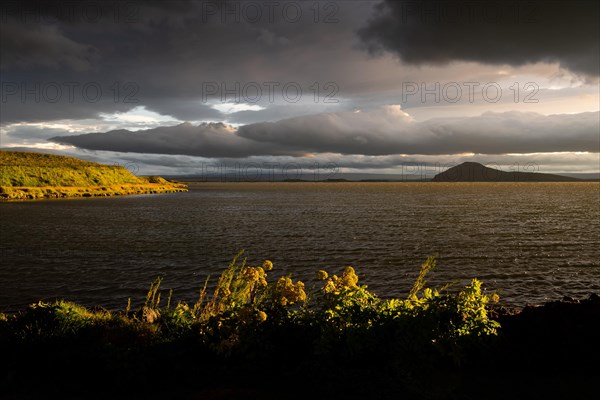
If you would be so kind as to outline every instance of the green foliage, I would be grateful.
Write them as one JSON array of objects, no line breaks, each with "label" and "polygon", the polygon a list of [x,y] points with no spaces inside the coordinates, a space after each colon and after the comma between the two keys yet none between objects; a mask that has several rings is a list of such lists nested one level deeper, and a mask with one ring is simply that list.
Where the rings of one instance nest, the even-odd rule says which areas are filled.
[{"label": "green foliage", "polygon": [[[195,303],[173,302],[172,291],[163,288],[164,281],[157,279],[151,283],[147,295],[129,303],[124,312],[111,312],[63,301],[34,304],[17,314],[0,314],[0,373],[3,397],[12,398],[366,398],[450,399],[477,398],[482,392],[495,398],[508,398],[515,392],[512,385],[494,395],[498,389],[498,377],[509,382],[514,375],[531,377],[521,383],[520,391],[530,397],[569,398],[582,383],[593,381],[595,371],[584,360],[598,353],[597,330],[598,298],[584,304],[561,303],[543,307],[511,317],[499,333],[499,324],[488,315],[488,307],[498,296],[486,294],[478,279],[459,289],[431,288],[424,283],[436,260],[428,259],[422,266],[412,290],[405,298],[380,299],[363,285],[353,267],[347,267],[335,275],[319,270],[320,284],[308,290],[290,277],[268,277],[273,263],[250,264],[239,254],[219,278],[214,291],[207,295],[208,278]],[[597,387],[587,384],[589,391],[575,392],[579,398],[592,398]],[[289,382],[300,382],[299,389],[290,390]],[[549,380],[561,383],[547,389]],[[570,365],[574,370],[559,368],[555,365]],[[555,390],[563,385],[565,390],[553,396]],[[93,383],[96,376],[102,377],[100,384]]]},{"label": "green foliage", "polygon": [[481,288],[482,283],[478,279],[473,279],[470,285],[466,286],[464,290],[459,293],[457,297],[457,312],[462,318],[458,327],[457,332],[459,336],[470,335],[474,334],[479,336],[484,335],[497,334],[497,330],[500,326],[498,322],[493,320],[489,319],[486,306],[491,302],[497,302],[499,297],[495,294],[490,297],[482,293]]},{"label": "green foliage", "polygon": [[409,294],[409,299],[416,299],[419,292],[420,292],[426,287],[426,282],[425,278],[428,273],[436,266],[436,260],[434,256],[430,256],[422,265],[418,276],[416,280],[413,285]]},{"label": "green foliage", "polygon": [[63,301],[57,301],[53,303],[47,303],[41,302],[31,305],[28,309],[8,320],[11,331],[11,335],[17,338],[25,340],[31,340],[44,339],[56,337],[62,338],[72,336],[77,334],[83,330],[108,323],[113,317],[112,313],[102,310],[93,312],[84,307],[71,302]]},{"label": "green foliage", "polygon": [[353,267],[348,266],[344,270],[341,276],[334,275],[328,279],[329,274],[325,271],[319,271],[317,276],[325,280],[323,287],[313,297],[317,302],[316,306],[317,312],[332,327],[337,330],[342,330],[350,327],[365,326],[369,326],[377,319],[378,309],[381,302],[377,296],[367,290],[367,286],[358,286],[358,278]]},{"label": "green foliage", "polygon": [[192,327],[196,321],[196,318],[191,308],[185,303],[179,303],[176,307],[164,309],[160,314],[160,318],[158,320],[159,328],[161,335],[167,339],[177,338],[185,335],[191,332]]},{"label": "green foliage", "polygon": [[422,266],[413,288],[406,299],[382,300],[368,290],[366,286],[358,284],[359,278],[353,267],[346,267],[340,275],[331,276],[325,271],[319,271],[318,276],[323,282],[322,286],[307,294],[301,281],[294,282],[289,276],[268,281],[267,273],[274,265],[268,260],[258,266],[249,266],[241,251],[221,274],[212,295],[207,296],[208,278],[201,290],[198,301],[192,305],[180,301],[175,307],[171,306],[172,290],[167,292],[168,301],[161,307],[161,277],[152,282],[142,306],[135,312],[130,312],[130,300],[124,313],[112,313],[103,310],[93,311],[73,303],[64,301],[34,304],[22,313],[12,316],[0,315],[0,332],[10,331],[12,337],[28,340],[33,338],[66,337],[96,329],[129,329],[157,341],[170,341],[184,336],[197,335],[216,352],[229,352],[255,342],[256,331],[294,326],[298,329],[312,329],[313,341],[323,352],[344,342],[353,351],[363,351],[370,346],[376,348],[383,337],[391,337],[400,343],[407,340],[416,348],[429,346],[433,343],[444,344],[456,344],[459,338],[495,335],[500,324],[488,317],[487,305],[498,298],[482,293],[481,282],[475,279],[461,291],[455,294],[425,287],[425,276],[435,265],[435,259],[430,256]]}]

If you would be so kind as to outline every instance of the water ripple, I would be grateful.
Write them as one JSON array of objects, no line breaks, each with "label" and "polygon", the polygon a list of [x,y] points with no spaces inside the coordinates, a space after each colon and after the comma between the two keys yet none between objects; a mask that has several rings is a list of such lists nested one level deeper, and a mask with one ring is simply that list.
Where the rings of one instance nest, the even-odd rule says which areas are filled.
[{"label": "water ripple", "polygon": [[272,259],[277,267],[272,275],[292,273],[310,284],[316,284],[313,276],[315,269],[326,268],[335,274],[348,264],[357,267],[361,281],[383,297],[406,296],[422,262],[429,255],[439,256],[439,266],[428,280],[433,286],[455,281],[458,287],[476,276],[483,280],[488,290],[497,290],[505,302],[517,305],[540,302],[565,295],[580,297],[600,289],[600,185],[596,183],[484,183],[480,184],[374,183],[203,183],[191,185],[190,193],[172,195],[0,204],[0,282],[4,283],[0,296],[0,310],[16,308],[40,299],[69,298],[87,304],[123,308],[129,296],[142,300],[150,280],[159,275],[163,276],[165,288],[174,288],[177,299],[194,300],[206,276],[218,274],[239,250],[246,249],[249,263],[261,263],[264,257]]}]

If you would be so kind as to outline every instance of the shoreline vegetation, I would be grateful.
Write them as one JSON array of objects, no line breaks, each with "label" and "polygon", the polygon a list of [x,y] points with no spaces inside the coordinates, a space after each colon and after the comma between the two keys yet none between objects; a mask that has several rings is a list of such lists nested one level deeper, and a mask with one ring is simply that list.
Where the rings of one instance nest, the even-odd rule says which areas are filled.
[{"label": "shoreline vegetation", "polygon": [[519,310],[500,307],[496,293],[486,293],[477,278],[460,290],[427,287],[426,278],[437,262],[432,256],[424,262],[406,299],[381,299],[361,284],[353,267],[347,267],[335,276],[324,270],[316,271],[320,284],[310,289],[290,276],[268,279],[274,263],[266,259],[261,265],[249,265],[240,252],[218,278],[214,289],[209,290],[209,279],[201,286],[196,303],[175,302],[172,290],[163,290],[161,277],[153,281],[141,306],[133,309],[130,300],[123,311],[111,312],[100,307],[88,308],[63,300],[50,303],[39,302],[15,314],[0,314],[0,348],[4,362],[0,363],[0,385],[6,399],[62,398],[67,399],[133,398],[224,399],[319,399],[398,398],[421,399],[592,398],[596,390],[600,352],[597,333],[600,329],[600,298],[594,294],[582,301],[569,298]]},{"label": "shoreline vegetation", "polygon": [[1,150],[0,155],[0,201],[14,201],[82,197],[101,197],[140,194],[150,194],[184,192],[188,190],[187,183],[173,182],[157,176],[144,177],[136,176],[122,166],[113,166],[90,162],[69,157],[38,153],[16,152]]}]

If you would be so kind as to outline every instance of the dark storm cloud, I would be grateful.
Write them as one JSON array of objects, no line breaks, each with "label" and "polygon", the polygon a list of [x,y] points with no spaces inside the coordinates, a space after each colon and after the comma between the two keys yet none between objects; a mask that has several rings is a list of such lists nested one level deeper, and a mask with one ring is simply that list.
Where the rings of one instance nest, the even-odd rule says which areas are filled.
[{"label": "dark storm cloud", "polygon": [[436,118],[420,122],[414,122],[396,106],[377,111],[353,113],[334,113],[292,118],[272,123],[259,123],[240,127],[239,135],[246,138],[269,143],[289,146],[309,152],[329,152],[347,154],[380,155],[395,154],[445,154],[476,153],[491,154],[571,151],[599,151],[599,112],[545,116],[534,113],[509,112],[501,113],[487,112],[480,116],[467,118]]},{"label": "dark storm cloud", "polygon": [[599,3],[595,1],[580,0],[576,1],[497,1],[432,0],[413,1],[385,0],[379,7],[378,13],[359,33],[372,52],[387,50],[397,53],[406,64],[442,64],[452,61],[472,61],[491,64],[508,64],[516,66],[538,62],[559,62],[561,66],[576,72],[595,77],[599,75]]},{"label": "dark storm cloud", "polygon": [[56,26],[40,25],[33,27],[11,21],[0,26],[0,37],[2,37],[2,64],[4,69],[10,66],[14,66],[26,69],[37,66],[41,66],[54,69],[63,68],[78,71],[89,70],[97,57],[97,51],[93,46],[79,43],[64,36]]},{"label": "dark storm cloud", "polygon": [[[402,80],[431,83],[451,79],[487,82],[498,78],[496,69],[474,64],[458,64],[446,69],[406,67],[389,54],[375,60],[359,46],[361,37],[372,47],[399,53],[408,64],[432,64],[461,60],[518,65],[536,61],[560,62],[563,67],[597,77],[597,36],[592,35],[597,8],[590,10],[581,5],[541,6],[529,1],[515,22],[505,15],[499,23],[479,19],[432,23],[430,12],[422,24],[413,15],[404,23],[397,4],[389,1],[374,18],[370,19],[375,2],[280,2],[273,19],[264,14],[259,21],[250,21],[237,10],[220,16],[224,1],[181,1],[70,2],[13,1],[2,15],[0,40],[2,93],[0,123],[9,133],[3,138],[38,144],[52,133],[49,129],[31,129],[11,123],[86,119],[75,127],[79,133],[82,125],[90,125],[89,132],[125,126],[112,115],[140,107],[184,121],[221,121],[244,125],[237,130],[223,124],[183,125],[135,132],[119,131],[73,136],[68,132],[55,132],[56,141],[103,154],[101,150],[123,152],[143,159],[148,152],[161,163],[180,154],[226,160],[279,157],[297,158],[308,152],[328,158],[328,154],[344,154],[346,164],[362,168],[371,163],[392,167],[394,162],[363,158],[399,154],[454,154],[472,152],[597,151],[598,113],[553,116],[519,113],[487,114],[474,118],[435,119],[416,123],[398,109],[376,110],[383,104],[400,104]],[[228,114],[212,108],[223,101],[223,94],[239,85],[256,83],[264,88],[265,81],[279,84],[272,103],[265,89],[258,111],[240,111]],[[325,83],[333,81],[338,86],[337,103],[327,104],[313,100],[313,86],[317,83],[323,95]],[[283,84],[298,82],[305,91],[299,103],[283,101],[281,91]],[[285,3],[301,5],[303,17],[295,23],[284,19],[281,12]],[[535,78],[556,72],[554,66],[544,65],[525,70]],[[100,5],[105,9],[99,19],[84,11],[87,4]],[[217,93],[207,94],[206,83],[219,85]],[[402,104],[405,108],[427,106],[416,101]],[[315,23],[314,4],[320,5],[319,23]],[[510,11],[518,3],[506,2],[500,8]],[[251,2],[233,1],[227,3],[240,7]],[[158,122],[149,120],[138,123],[150,127]],[[454,116],[472,107],[466,103]],[[236,103],[234,96],[228,95],[225,102]],[[360,114],[350,112],[354,107],[364,109]],[[540,91],[540,103],[549,103]],[[365,23],[360,37],[355,34]],[[538,109],[546,114],[545,104]],[[62,92],[57,97],[56,84]]]},{"label": "dark storm cloud", "polygon": [[237,158],[253,156],[269,156],[280,155],[299,156],[309,153],[331,153],[365,155],[417,154],[432,155],[471,153],[493,154],[571,151],[599,152],[599,112],[543,116],[535,113],[510,112],[502,113],[485,113],[481,116],[466,118],[438,118],[416,123],[397,106],[388,106],[383,109],[366,112],[351,112],[329,113],[291,118],[271,123],[259,123],[242,126],[237,130],[220,123],[199,125],[183,124],[172,127],[163,127],[140,132],[118,131],[52,138],[54,142],[72,145],[86,149],[141,153],[176,154],[217,158],[222,157]]},{"label": "dark storm cloud", "polygon": [[[253,22],[245,1],[129,1],[119,2],[85,1],[49,2],[25,0],[1,2],[0,68],[3,94],[1,124],[69,119],[98,118],[101,113],[124,112],[138,106],[185,121],[223,121],[226,116],[210,106],[222,101],[227,90],[235,90],[243,102],[243,85],[257,84],[263,88],[260,112],[242,112],[227,116],[228,122],[247,124],[333,109],[322,101],[313,101],[313,87],[317,82],[322,96],[327,93],[323,86],[333,81],[339,89],[334,97],[345,105],[360,102],[359,108],[380,103],[385,91],[399,93],[403,79],[420,81],[443,80],[438,71],[408,71],[389,56],[375,60],[357,46],[361,42],[356,32],[367,23],[377,3],[370,1],[334,2],[278,1],[271,19],[265,2],[254,2],[261,6],[262,17]],[[597,62],[593,39],[582,31],[590,26],[572,6],[564,5],[564,19],[557,29],[548,29],[557,14],[538,6],[533,23],[490,23],[466,22],[451,24],[415,23],[412,15],[407,24],[397,24],[396,5],[390,2],[361,34],[371,45],[401,51],[408,62],[440,62],[456,59],[481,59],[485,62],[525,62],[529,60],[556,60],[579,71]],[[304,91],[301,103],[284,102],[281,88],[288,83],[299,83]],[[300,6],[302,15],[297,22],[283,16],[285,4]],[[277,82],[274,101],[270,102],[266,82]],[[471,66],[460,79],[473,79],[479,66]],[[57,101],[48,85],[61,85],[63,92]],[[208,93],[206,84],[219,85],[217,93]],[[68,92],[71,84],[76,84],[72,102]],[[486,38],[491,46],[482,46],[477,37]],[[97,84],[103,91],[96,99],[94,88]],[[235,102],[235,96],[227,95],[226,102]],[[496,40],[500,34],[508,36],[506,41]],[[97,6],[103,9],[98,17],[94,12]],[[316,3],[319,10],[318,19],[315,15]],[[405,41],[400,33],[410,35]],[[83,91],[91,84],[89,93]]]},{"label": "dark storm cloud", "polygon": [[[134,132],[126,130],[120,130],[79,135],[55,137],[49,140],[57,143],[73,145],[84,149],[123,152],[146,153],[201,156],[206,157],[246,157],[259,154],[271,154],[276,155],[281,153],[280,146],[275,144],[266,144],[241,137],[229,126],[222,123],[205,123],[195,126],[189,123],[184,123],[173,127],[163,127]],[[293,153],[288,150],[284,154]]]},{"label": "dark storm cloud", "polygon": [[[0,43],[3,91],[13,93],[12,87],[18,85],[19,90],[3,99],[2,124],[48,120],[88,118],[143,105],[148,109],[183,120],[222,120],[221,114],[209,106],[226,98],[225,102],[235,102],[237,95],[225,94],[239,84],[237,98],[243,102],[243,85],[275,82],[279,85],[272,103],[266,90],[263,94],[262,104],[275,105],[283,103],[280,89],[288,82],[298,83],[303,87],[306,100],[313,95],[310,88],[316,81],[322,84],[340,77],[338,65],[350,52],[355,30],[366,10],[373,6],[368,2],[357,2],[351,8],[341,3],[332,23],[324,23],[329,14],[328,9],[320,9],[319,21],[315,23],[314,4],[303,2],[257,2],[263,17],[255,20],[245,1],[177,1],[149,1],[105,2],[95,1],[46,3],[37,1],[3,2],[0,9],[2,21]],[[80,84],[73,101],[65,101],[66,94],[57,101],[44,95],[43,87],[49,83]],[[89,101],[78,92],[86,84],[99,85],[103,91],[99,100]],[[294,21],[292,10],[299,5],[302,17]],[[208,93],[207,84],[220,86],[217,93]],[[271,16],[267,4],[277,4]],[[25,84],[26,91],[24,102],[20,85]],[[287,18],[283,11],[287,4],[291,4]],[[31,94],[38,83],[41,87],[36,95]],[[102,9],[98,17],[95,13],[96,6]]]}]

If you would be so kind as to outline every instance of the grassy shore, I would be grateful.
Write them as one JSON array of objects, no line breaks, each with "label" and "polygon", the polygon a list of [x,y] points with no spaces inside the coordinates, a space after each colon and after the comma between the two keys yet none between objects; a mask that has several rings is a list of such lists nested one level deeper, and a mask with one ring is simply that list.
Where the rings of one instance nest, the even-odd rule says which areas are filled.
[{"label": "grassy shore", "polygon": [[164,184],[153,183],[141,184],[121,184],[106,186],[88,186],[84,187],[64,186],[30,187],[10,187],[0,186],[0,200],[9,201],[68,198],[77,197],[105,197],[138,194],[151,194],[164,193],[187,192],[187,185],[169,182]]},{"label": "grassy shore", "polygon": [[160,278],[153,282],[142,305],[133,310],[130,302],[120,313],[97,308],[90,309],[67,301],[34,304],[20,313],[0,316],[0,351],[4,360],[0,365],[0,388],[7,399],[41,398],[88,399],[112,398],[243,399],[336,399],[340,398],[423,399],[590,398],[595,391],[598,365],[585,362],[600,358],[600,347],[596,337],[600,324],[600,299],[593,296],[584,301],[568,300],[520,310],[508,310],[496,304],[497,295],[485,293],[478,280],[459,290],[427,288],[426,276],[436,263],[431,257],[422,266],[409,295],[403,299],[381,299],[360,284],[355,270],[349,266],[333,277],[326,271],[316,272],[322,284],[311,289],[289,277],[270,280],[271,261],[253,267],[237,257],[218,279],[214,290],[208,293],[208,280],[195,303],[175,302],[172,291],[162,289]]},{"label": "grassy shore", "polygon": [[0,151],[0,201],[6,201],[76,197],[101,197],[134,194],[144,194],[178,192],[187,191],[187,185],[181,183],[168,181],[160,177],[137,177],[124,167],[99,164],[69,157],[37,153]]}]

